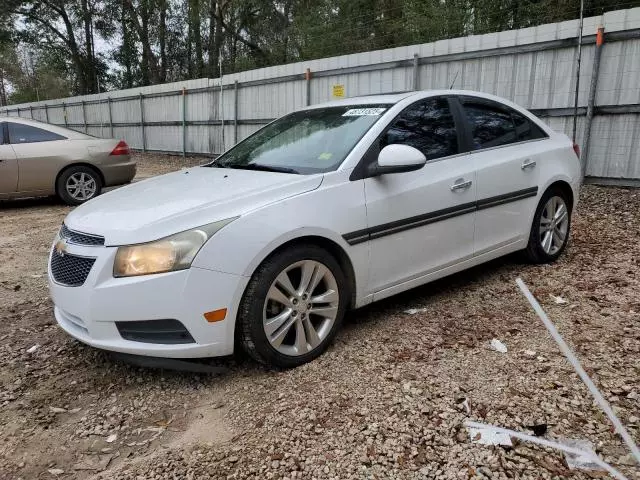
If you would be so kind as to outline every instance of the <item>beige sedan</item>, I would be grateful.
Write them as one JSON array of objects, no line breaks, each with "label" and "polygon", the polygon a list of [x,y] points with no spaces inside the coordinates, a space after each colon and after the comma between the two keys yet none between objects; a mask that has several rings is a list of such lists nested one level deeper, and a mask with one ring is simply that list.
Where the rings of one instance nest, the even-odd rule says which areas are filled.
[{"label": "beige sedan", "polygon": [[123,141],[108,139],[102,139],[68,129],[28,119],[9,117],[0,117],[0,199],[54,195],[58,196],[68,205],[78,205],[100,194],[102,188],[131,182],[136,172],[136,163],[131,159],[128,145]]}]

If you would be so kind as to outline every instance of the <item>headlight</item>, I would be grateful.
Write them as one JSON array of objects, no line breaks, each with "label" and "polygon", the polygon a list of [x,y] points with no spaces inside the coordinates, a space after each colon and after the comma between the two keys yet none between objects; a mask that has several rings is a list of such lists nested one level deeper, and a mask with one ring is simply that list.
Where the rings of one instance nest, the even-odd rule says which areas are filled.
[{"label": "headlight", "polygon": [[149,243],[119,247],[116,254],[113,272],[113,277],[125,277],[167,272],[185,269],[189,268],[198,252],[210,237],[223,227],[238,217],[217,221],[207,225],[183,232]]}]

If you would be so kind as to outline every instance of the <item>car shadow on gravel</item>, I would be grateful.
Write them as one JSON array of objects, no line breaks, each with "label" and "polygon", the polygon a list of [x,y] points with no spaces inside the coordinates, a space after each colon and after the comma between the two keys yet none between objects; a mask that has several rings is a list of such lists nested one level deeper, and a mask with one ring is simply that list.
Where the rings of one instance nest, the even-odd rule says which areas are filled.
[{"label": "car shadow on gravel", "polygon": [[0,210],[12,210],[29,209],[45,207],[64,207],[64,205],[56,196],[52,196],[48,197],[33,197],[21,199],[9,200],[0,200]]},{"label": "car shadow on gravel", "polygon": [[517,252],[445,277],[373,303],[348,313],[345,318],[342,329],[358,328],[358,325],[380,320],[386,314],[397,314],[409,309],[419,307],[429,303],[430,299],[438,295],[458,291],[477,283],[481,283],[492,277],[509,273],[513,273],[513,278],[517,277],[514,271],[518,271],[527,266]]}]

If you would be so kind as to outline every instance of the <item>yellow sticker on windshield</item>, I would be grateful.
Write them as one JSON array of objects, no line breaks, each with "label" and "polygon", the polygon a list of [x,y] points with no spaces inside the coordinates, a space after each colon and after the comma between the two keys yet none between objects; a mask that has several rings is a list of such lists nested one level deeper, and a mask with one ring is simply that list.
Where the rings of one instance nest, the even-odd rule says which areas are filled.
[{"label": "yellow sticker on windshield", "polygon": [[329,152],[322,152],[318,157],[319,160],[329,160],[332,158],[333,154]]}]

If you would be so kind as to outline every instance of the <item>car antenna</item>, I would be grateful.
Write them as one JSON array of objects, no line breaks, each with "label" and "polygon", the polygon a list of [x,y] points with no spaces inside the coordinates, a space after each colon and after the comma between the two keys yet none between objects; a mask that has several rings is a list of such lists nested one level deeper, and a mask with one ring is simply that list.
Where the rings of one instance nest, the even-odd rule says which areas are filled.
[{"label": "car antenna", "polygon": [[457,70],[454,78],[451,84],[449,90],[453,89],[453,87],[457,79],[459,73],[459,69],[458,72]]}]

